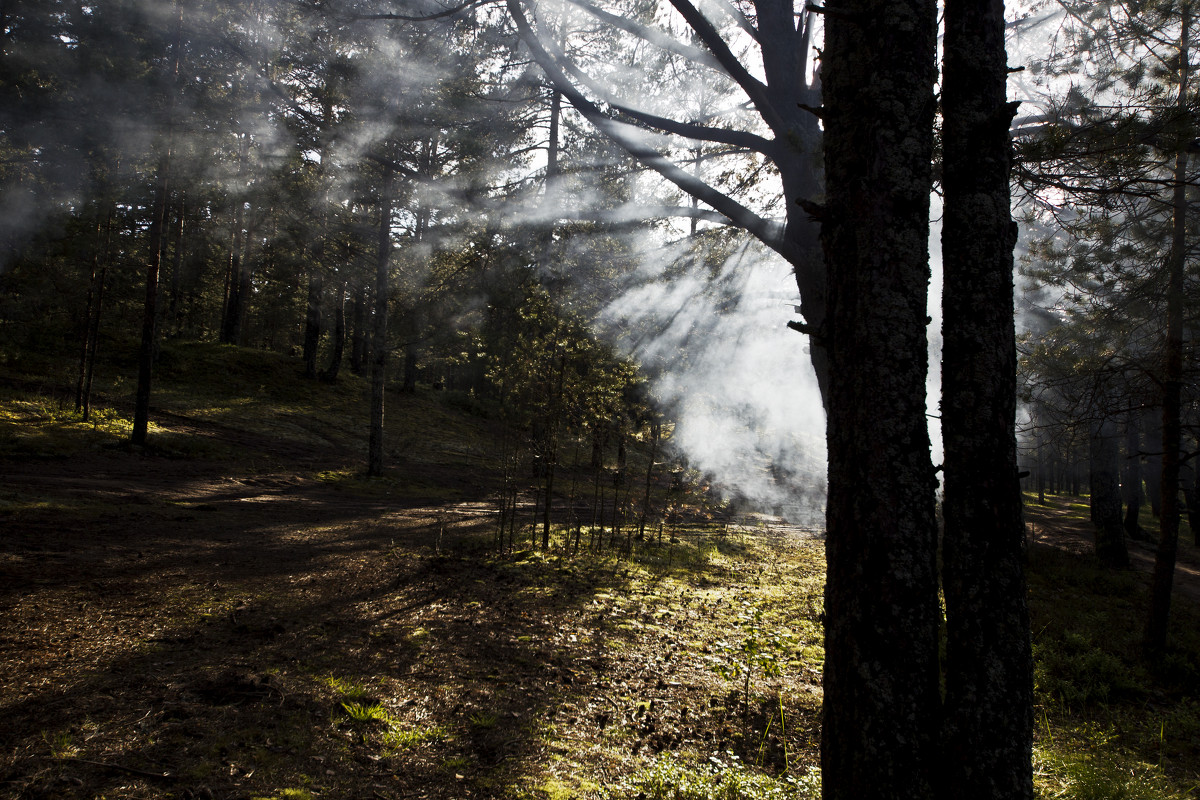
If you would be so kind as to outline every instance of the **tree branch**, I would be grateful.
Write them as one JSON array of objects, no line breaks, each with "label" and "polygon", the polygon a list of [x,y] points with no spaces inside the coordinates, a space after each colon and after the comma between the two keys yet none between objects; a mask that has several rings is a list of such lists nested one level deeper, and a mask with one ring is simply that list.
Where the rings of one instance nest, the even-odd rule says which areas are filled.
[{"label": "tree branch", "polygon": [[781,131],[786,127],[781,116],[770,102],[766,86],[748,72],[731,50],[713,24],[688,0],[669,0],[672,4],[721,64],[727,73],[746,93],[769,127],[776,131]]},{"label": "tree branch", "polygon": [[554,59],[542,46],[517,0],[506,0],[507,6],[521,35],[533,56],[556,87],[582,115],[639,161],[679,188],[725,216],[735,225],[742,228],[785,257],[794,256],[783,235],[783,225],[763,218],[735,200],[677,166],[660,153],[636,141],[623,130],[625,124],[611,118],[578,90]]},{"label": "tree branch", "polygon": [[727,69],[711,54],[701,49],[687,45],[658,30],[604,10],[585,0],[566,0],[609,25],[625,31],[667,52],[673,53],[695,63],[703,65],[727,75]]},{"label": "tree branch", "polygon": [[564,53],[558,51],[554,55],[562,68],[603,99],[607,105],[622,115],[664,132],[695,140],[724,144],[757,152],[772,158],[777,155],[777,144],[763,137],[744,131],[725,129],[679,121],[634,108],[619,101],[575,64],[566,59]]},{"label": "tree branch", "polygon": [[717,6],[730,16],[737,25],[755,40],[759,41],[759,31],[742,12],[726,0],[710,0]]}]

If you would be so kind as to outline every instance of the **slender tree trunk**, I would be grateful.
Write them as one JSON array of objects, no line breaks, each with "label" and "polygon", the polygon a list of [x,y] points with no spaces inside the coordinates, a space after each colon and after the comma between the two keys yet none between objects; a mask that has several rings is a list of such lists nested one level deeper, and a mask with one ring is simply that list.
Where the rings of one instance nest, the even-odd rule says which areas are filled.
[{"label": "slender tree trunk", "polygon": [[384,458],[383,436],[386,370],[388,355],[388,319],[389,271],[391,247],[392,186],[393,174],[390,164],[384,164],[380,194],[380,214],[377,243],[375,290],[375,309],[372,348],[370,423],[368,458],[368,474],[372,476],[382,475]]},{"label": "slender tree trunk", "polygon": [[[76,413],[84,413],[85,405],[84,390],[87,382],[88,366],[88,356],[92,351],[93,317],[99,315],[99,307],[98,298],[101,292],[101,257],[104,226],[97,216],[95,233],[92,245],[90,278],[81,337],[80,357],[77,380],[75,404]],[[84,420],[88,419],[85,413]]]},{"label": "slender tree trunk", "polygon": [[544,488],[546,498],[543,510],[542,529],[542,547],[544,551],[548,551],[550,546],[551,516],[552,493],[554,489],[556,470],[557,448],[557,442],[553,441],[550,445],[545,466],[546,470]]},{"label": "slender tree trunk", "polygon": [[[943,589],[946,608],[945,704],[941,736],[943,764],[937,771],[937,796],[943,800],[1015,800],[1032,798],[1033,662],[1022,555],[1023,529],[1015,434],[1016,360],[1013,293],[1013,253],[1017,231],[1010,212],[1009,125],[1017,106],[1007,102],[1004,0],[946,0],[943,75],[943,310],[942,425],[944,445]],[[1039,494],[1044,498],[1044,479],[1039,468]]]},{"label": "slender tree trunk", "polygon": [[1146,536],[1138,521],[1143,501],[1142,480],[1140,464],[1141,441],[1138,409],[1129,413],[1126,420],[1125,435],[1125,450],[1121,480],[1122,498],[1125,508],[1123,525],[1127,536],[1134,539],[1141,539]]},{"label": "slender tree trunk", "polygon": [[[235,200],[230,237],[230,246],[226,282],[226,299],[220,341],[226,344],[241,344],[243,311],[248,298],[243,295],[243,290],[248,288],[249,282],[242,277],[246,267],[243,263],[243,238],[248,239],[245,235],[245,204],[240,198]],[[250,139],[243,133],[240,145],[238,176],[239,186],[244,180],[249,154]]]},{"label": "slender tree trunk", "polygon": [[107,214],[101,264],[96,287],[93,312],[89,318],[88,349],[86,356],[86,369],[83,376],[82,395],[82,418],[85,422],[90,419],[91,397],[93,379],[98,349],[99,332],[110,252],[113,212],[111,205]]},{"label": "slender tree trunk", "polygon": [[645,488],[639,523],[639,538],[644,537],[646,524],[650,508],[654,467],[661,430],[660,424],[656,420],[651,422],[651,449],[646,473]]},{"label": "slender tree trunk", "polygon": [[139,369],[131,443],[135,445],[144,445],[147,438],[153,364],[154,363],[159,272],[161,267],[164,220],[169,182],[168,173],[170,156],[168,151],[160,160],[157,172],[156,187],[149,232],[150,262],[147,268],[142,333],[139,355]]},{"label": "slender tree trunk", "polygon": [[1156,406],[1152,409],[1148,409],[1143,420],[1143,436],[1147,453],[1143,474],[1146,491],[1146,498],[1150,505],[1152,516],[1157,519],[1161,517],[1162,480],[1162,453],[1164,449],[1162,422],[1162,407]]},{"label": "slender tree trunk", "polygon": [[320,265],[314,264],[310,270],[307,295],[305,326],[303,341],[303,358],[305,366],[305,377],[312,379],[318,377],[317,364],[318,351],[321,335],[322,312],[321,307],[324,291],[322,271]]},{"label": "slender tree trunk", "polygon": [[167,314],[171,334],[177,335],[180,329],[179,318],[179,297],[181,292],[182,274],[184,258],[184,247],[185,221],[187,209],[186,194],[180,193],[172,236],[173,246],[169,304]]},{"label": "slender tree trunk", "polygon": [[[139,352],[139,370],[132,431],[130,440],[133,445],[144,445],[147,437],[153,365],[156,353],[156,328],[158,309],[158,284],[164,249],[166,212],[170,188],[169,174],[173,145],[173,119],[175,92],[171,88],[166,103],[167,128],[156,173],[156,185],[149,231],[150,262],[147,269],[142,334]],[[173,47],[173,62],[174,84],[178,86],[183,16],[183,7],[180,0],[176,0],[177,25]]]},{"label": "slender tree trunk", "polygon": [[[1182,478],[1189,525],[1191,529],[1194,544],[1200,547],[1200,469],[1195,456],[1188,461]],[[1200,440],[1193,438],[1192,445],[1194,449],[1200,450]]]},{"label": "slender tree trunk", "polygon": [[821,232],[829,281],[827,432],[829,458],[826,555],[824,709],[821,756],[824,800],[926,800],[931,796],[940,704],[938,642],[940,619],[936,565],[935,473],[930,458],[926,415],[928,256],[937,9],[933,0],[827,0],[821,77],[824,92],[826,202]]},{"label": "slender tree trunk", "polygon": [[[1152,652],[1161,652],[1166,645],[1171,595],[1178,544],[1179,522],[1179,485],[1182,443],[1181,410],[1183,364],[1183,291],[1186,256],[1188,153],[1192,137],[1188,135],[1178,144],[1174,171],[1172,245],[1168,262],[1166,345],[1162,386],[1162,454],[1160,534],[1152,583],[1150,611],[1145,638],[1146,648]],[[1179,88],[1177,111],[1183,119],[1189,114],[1188,101],[1191,7],[1183,2],[1179,54]]]},{"label": "slender tree trunk", "polygon": [[403,369],[403,379],[401,389],[402,391],[410,394],[416,392],[416,387],[418,356],[418,348],[416,343],[410,342],[405,345],[405,354]]},{"label": "slender tree trunk", "polygon": [[366,334],[367,302],[367,290],[364,282],[358,280],[354,288],[353,297],[352,326],[350,367],[353,374],[360,374],[367,359],[367,338]]},{"label": "slender tree trunk", "polygon": [[1044,454],[1044,443],[1042,435],[1039,433],[1037,437],[1036,453],[1037,463],[1037,471],[1036,486],[1038,497],[1038,502],[1041,506],[1046,504],[1047,474],[1047,466]]},{"label": "slender tree trunk", "polygon": [[1090,440],[1090,467],[1091,515],[1096,528],[1096,552],[1101,563],[1107,567],[1121,568],[1128,567],[1129,563],[1121,511],[1121,501],[1119,484],[1118,447],[1117,437],[1111,420],[1093,422]]},{"label": "slender tree trunk", "polygon": [[333,382],[337,380],[345,350],[346,330],[346,323],[345,306],[347,291],[347,285],[345,281],[339,284],[335,305],[335,324],[333,336],[333,350],[329,365],[321,376],[324,381]]}]

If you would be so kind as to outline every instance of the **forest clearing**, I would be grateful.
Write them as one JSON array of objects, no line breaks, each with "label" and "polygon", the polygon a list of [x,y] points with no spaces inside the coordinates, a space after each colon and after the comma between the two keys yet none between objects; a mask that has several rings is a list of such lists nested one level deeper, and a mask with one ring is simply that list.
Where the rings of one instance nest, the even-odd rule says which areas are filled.
[{"label": "forest clearing", "polygon": [[[366,385],[353,375],[331,385],[301,381],[298,360],[213,345],[171,345],[147,448],[129,447],[124,401],[116,387],[104,387],[91,423],[82,423],[52,383],[7,373],[0,393],[0,797],[11,798],[687,798],[819,797],[823,538],[764,516],[735,517],[716,503],[694,502],[660,538],[653,530],[642,540],[570,552],[558,518],[550,550],[537,549],[531,495],[517,548],[496,552],[498,474],[488,457],[498,431],[484,410],[467,411],[451,393],[428,390],[389,396],[390,465],[383,478],[365,478]],[[1035,779],[1040,798],[1194,798],[1200,775],[1200,611],[1195,547],[1181,548],[1171,651],[1162,664],[1147,665],[1137,653],[1149,576],[1137,567],[1119,572],[1096,566],[1084,507],[1074,498],[1052,495],[1047,508],[1028,507],[1028,561],[1037,682]],[[230,363],[221,389],[211,380],[214,363]],[[738,669],[752,652],[750,679]]]},{"label": "forest clearing", "polygon": [[1200,794],[1200,316],[1200,57],[1196,0],[584,0],[0,0],[0,799],[444,800],[1179,800]]}]

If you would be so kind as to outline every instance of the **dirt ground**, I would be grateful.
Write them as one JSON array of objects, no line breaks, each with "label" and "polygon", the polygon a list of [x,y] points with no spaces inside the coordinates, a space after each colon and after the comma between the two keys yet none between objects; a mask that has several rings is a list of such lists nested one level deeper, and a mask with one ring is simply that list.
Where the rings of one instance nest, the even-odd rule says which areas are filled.
[{"label": "dirt ground", "polygon": [[[806,601],[814,618],[819,608],[818,540],[789,534],[772,544],[788,554],[771,566],[735,556],[683,580],[640,580],[618,559],[487,558],[483,551],[495,514],[478,480],[455,470],[401,463],[394,469],[420,471],[427,485],[454,485],[454,502],[322,480],[319,472],[356,467],[347,454],[176,417],[162,420],[173,431],[212,438],[250,455],[235,462],[172,458],[120,449],[95,449],[73,457],[0,462],[0,798],[447,798],[598,797],[651,754],[681,749],[752,756],[762,765],[802,774],[818,746],[819,674],[802,669],[788,677],[786,732],[771,728],[771,710],[745,707],[709,667],[713,631],[729,626],[729,612],[775,580],[816,587]],[[1029,511],[1031,546],[1089,550],[1087,525],[1053,508]],[[1181,552],[1179,591],[1200,601],[1196,550]],[[1135,569],[1153,564],[1149,546],[1131,545]]]},{"label": "dirt ground", "polygon": [[[425,485],[453,483],[457,499],[450,503],[322,480],[317,472],[357,466],[336,450],[279,442],[178,417],[162,420],[168,429],[213,437],[253,455],[231,464],[111,449],[70,457],[0,462],[0,798],[437,798],[594,796],[629,772],[637,758],[680,747],[722,752],[744,746],[748,712],[704,664],[705,643],[696,628],[714,619],[703,589],[635,581],[619,560],[492,559],[484,551],[495,513],[472,477],[426,465],[395,465],[421,472]],[[766,728],[754,745],[760,762],[812,759],[816,745],[817,675],[794,675],[784,738]],[[699,582],[745,594],[762,581],[735,560]],[[817,548],[820,542],[792,539],[784,547]]]}]

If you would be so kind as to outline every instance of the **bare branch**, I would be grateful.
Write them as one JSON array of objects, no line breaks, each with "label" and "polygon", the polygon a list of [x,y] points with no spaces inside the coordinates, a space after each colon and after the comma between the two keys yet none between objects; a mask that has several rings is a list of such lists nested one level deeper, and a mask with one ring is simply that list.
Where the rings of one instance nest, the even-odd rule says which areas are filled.
[{"label": "bare branch", "polygon": [[625,31],[667,52],[673,53],[695,63],[711,68],[724,74],[728,74],[723,65],[710,53],[698,48],[687,45],[658,30],[604,10],[585,0],[566,0],[609,25]]},{"label": "bare branch", "polygon": [[728,14],[739,27],[757,41],[759,38],[759,30],[742,12],[726,0],[709,0]]},{"label": "bare branch", "polygon": [[729,47],[715,27],[689,0],[670,0],[671,3],[723,66],[726,72],[746,93],[764,120],[773,130],[780,131],[786,127],[781,116],[771,103],[766,86],[760,81],[749,73]]},{"label": "bare branch", "polygon": [[697,177],[685,171],[658,152],[637,141],[627,133],[625,124],[609,116],[579,91],[552,56],[545,50],[532,28],[518,0],[506,0],[511,15],[533,56],[556,87],[582,115],[640,162],[687,193],[708,205],[785,257],[794,256],[783,235],[783,224],[763,218],[732,198],[722,193]]},{"label": "bare branch", "polygon": [[753,151],[774,158],[778,151],[776,143],[763,137],[744,131],[725,129],[679,121],[634,108],[619,101],[575,64],[567,59],[561,51],[556,51],[557,61],[565,71],[602,98],[607,105],[622,115],[664,132],[695,140],[724,144]]}]

